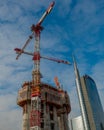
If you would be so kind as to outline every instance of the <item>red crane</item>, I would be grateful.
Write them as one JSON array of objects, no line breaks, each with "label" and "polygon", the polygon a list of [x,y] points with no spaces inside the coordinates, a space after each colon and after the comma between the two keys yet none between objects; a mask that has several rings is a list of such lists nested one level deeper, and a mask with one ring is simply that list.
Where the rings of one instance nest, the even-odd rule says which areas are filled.
[{"label": "red crane", "polygon": [[[31,29],[33,32],[29,37],[26,42],[22,48],[20,53],[19,53],[16,58],[17,60],[22,53],[31,40],[33,38],[34,32],[36,36],[34,37],[37,38],[36,37],[40,38],[39,35],[40,37],[40,33],[43,29],[43,27],[41,25],[44,20],[46,17],[51,11],[55,3],[54,1],[53,1],[48,8],[44,13],[36,25],[33,24],[31,28]],[[35,39],[35,40],[36,40],[36,39]]]},{"label": "red crane", "polygon": [[[43,56],[41,56],[39,57],[45,59],[59,63],[68,64],[68,65],[72,64],[68,61],[55,58]],[[34,56],[34,54],[29,52],[23,51],[21,50],[23,49],[15,48],[15,50],[18,55],[22,53],[29,55]]]},{"label": "red crane", "polygon": [[[51,11],[55,3],[53,1],[48,8],[42,16],[36,25],[32,25],[31,30],[32,30],[32,34],[31,34],[22,48],[23,49],[20,49],[16,48],[15,50],[18,54],[16,58],[17,60],[22,53],[23,53],[32,55],[33,57],[35,67],[33,71],[33,79],[31,89],[31,105],[30,120],[30,129],[33,130],[40,130],[41,120],[41,116],[40,118],[41,112],[41,107],[40,103],[41,105],[40,92],[40,80],[41,76],[40,71],[40,34],[43,29],[43,27],[41,25],[44,20],[46,17]],[[29,53],[25,53],[25,51],[24,50],[29,43],[33,37],[35,34],[35,42],[34,51],[33,55],[31,52],[31,54]],[[38,90],[37,96],[36,94],[36,90]]]},{"label": "red crane", "polygon": [[33,37],[34,34],[35,36],[35,44],[34,51],[35,49],[33,56],[34,63],[35,67],[35,72],[34,79],[33,79],[35,84],[41,83],[40,82],[40,34],[43,29],[43,27],[41,25],[44,20],[46,17],[51,11],[55,3],[56,2],[52,2],[48,8],[44,13],[36,25],[33,24],[31,28],[31,29],[33,33],[31,34],[22,48],[23,49],[18,49],[16,48],[15,50],[17,53],[17,49],[18,51],[19,52],[16,58],[17,59],[18,59],[20,55],[24,52],[24,50],[29,43]]},{"label": "red crane", "polygon": [[[40,103],[41,105],[40,92],[40,82],[41,84],[40,79],[41,79],[40,68],[40,58],[42,58],[57,62],[58,63],[71,64],[67,61],[61,60],[58,59],[45,57],[40,55],[40,34],[43,29],[43,27],[41,25],[44,20],[46,17],[51,11],[55,3],[56,2],[52,2],[48,8],[42,16],[36,25],[33,24],[31,28],[32,32],[32,34],[31,34],[22,48],[22,49],[17,48],[13,49],[16,51],[17,55],[16,59],[18,59],[21,55],[22,53],[27,54],[33,56],[33,59],[35,67],[33,71],[33,79],[31,89],[31,105],[30,122],[30,126],[31,130],[35,129],[36,126],[37,130],[40,130],[40,124],[41,124],[40,120],[41,108]],[[34,36],[35,36],[35,40],[34,53],[26,52],[25,49],[26,47],[30,42],[33,37]],[[37,96],[36,93],[36,88],[38,91]],[[38,115],[36,115],[35,114],[36,118],[34,117],[34,113]]]}]

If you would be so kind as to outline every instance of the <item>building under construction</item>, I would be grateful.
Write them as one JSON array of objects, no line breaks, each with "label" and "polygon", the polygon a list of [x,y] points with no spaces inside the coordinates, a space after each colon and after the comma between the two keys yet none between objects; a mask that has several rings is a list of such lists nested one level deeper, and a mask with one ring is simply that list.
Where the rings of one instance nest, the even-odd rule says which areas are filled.
[{"label": "building under construction", "polygon": [[17,104],[23,108],[23,126],[22,130],[69,130],[68,123],[68,114],[70,111],[70,105],[69,98],[67,92],[66,92],[61,89],[57,89],[50,85],[49,84],[41,83],[35,86],[34,85],[32,82],[25,82],[22,86],[18,93]]},{"label": "building under construction", "polygon": [[[32,80],[29,82],[24,82],[22,86],[18,92],[17,104],[23,109],[23,113],[22,130],[69,130],[68,123],[68,114],[70,113],[71,109],[69,97],[66,91],[65,91],[61,88],[59,83],[57,77],[55,79],[56,87],[50,85],[46,83],[41,82],[40,63],[40,59],[42,58],[46,59],[60,63],[69,64],[69,62],[67,61],[51,58],[41,56],[40,53],[40,34],[43,28],[41,25],[46,16],[50,13],[54,5],[54,2],[52,2],[49,7],[42,16],[39,21],[36,25],[32,25],[31,30],[32,28],[32,35],[30,36],[29,37],[22,49],[20,49],[16,48],[15,50],[17,54],[18,54],[16,59],[20,58],[19,57],[22,53],[27,54],[33,56],[34,66],[35,66],[32,73]],[[24,50],[25,48],[29,43],[33,36],[35,36],[35,47],[34,53],[31,53],[27,52]]]}]

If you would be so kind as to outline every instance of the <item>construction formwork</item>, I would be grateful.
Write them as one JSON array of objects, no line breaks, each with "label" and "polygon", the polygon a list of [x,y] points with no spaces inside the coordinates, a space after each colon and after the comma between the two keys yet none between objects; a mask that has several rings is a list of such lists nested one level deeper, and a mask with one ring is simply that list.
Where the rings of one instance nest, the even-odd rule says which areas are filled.
[{"label": "construction formwork", "polygon": [[22,86],[18,93],[17,104],[22,107],[23,111],[23,121],[22,130],[69,130],[68,123],[68,114],[69,114],[71,110],[69,97],[66,91],[65,91],[60,88],[58,89],[48,84],[42,83],[41,84],[34,87],[32,86],[32,82],[25,82]]}]

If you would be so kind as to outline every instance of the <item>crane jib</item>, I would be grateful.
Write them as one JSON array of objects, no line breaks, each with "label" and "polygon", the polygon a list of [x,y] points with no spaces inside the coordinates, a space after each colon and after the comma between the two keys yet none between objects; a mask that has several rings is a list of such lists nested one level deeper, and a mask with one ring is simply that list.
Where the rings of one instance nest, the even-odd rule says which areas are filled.
[{"label": "crane jib", "polygon": [[49,7],[44,13],[40,19],[38,23],[40,26],[41,24],[45,18],[51,11],[55,3],[56,2],[52,2]]}]

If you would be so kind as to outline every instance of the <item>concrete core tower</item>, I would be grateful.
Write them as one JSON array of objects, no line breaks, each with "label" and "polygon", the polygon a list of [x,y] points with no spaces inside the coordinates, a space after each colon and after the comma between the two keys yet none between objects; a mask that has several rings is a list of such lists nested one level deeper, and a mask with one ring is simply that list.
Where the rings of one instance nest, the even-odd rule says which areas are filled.
[{"label": "concrete core tower", "polygon": [[[68,114],[69,114],[71,109],[70,104],[69,97],[66,91],[62,90],[63,89],[58,89],[48,84],[42,83],[39,85],[34,87],[34,91],[32,88],[32,82],[25,82],[22,86],[18,93],[17,104],[22,107],[23,111],[23,121],[22,130],[69,130],[68,123]],[[30,98],[33,97],[32,99]]]}]

